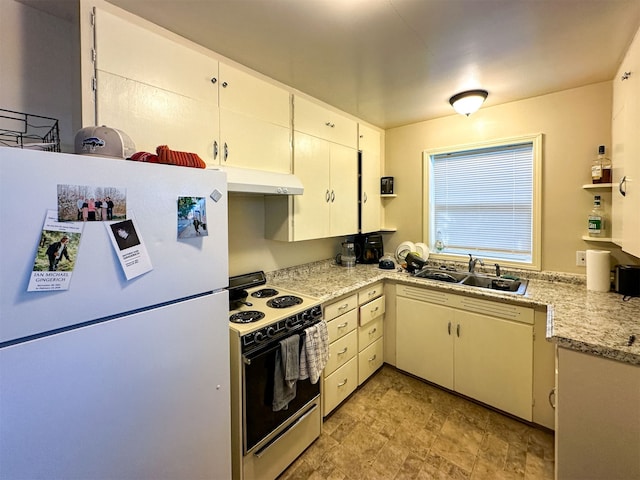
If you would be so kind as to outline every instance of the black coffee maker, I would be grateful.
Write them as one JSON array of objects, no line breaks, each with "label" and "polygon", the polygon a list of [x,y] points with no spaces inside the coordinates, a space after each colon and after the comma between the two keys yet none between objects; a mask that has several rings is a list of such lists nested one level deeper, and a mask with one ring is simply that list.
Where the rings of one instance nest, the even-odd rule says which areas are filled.
[{"label": "black coffee maker", "polygon": [[378,263],[379,260],[384,254],[382,235],[378,233],[372,233],[368,234],[360,234],[356,235],[354,240],[356,248],[356,263],[369,264]]}]

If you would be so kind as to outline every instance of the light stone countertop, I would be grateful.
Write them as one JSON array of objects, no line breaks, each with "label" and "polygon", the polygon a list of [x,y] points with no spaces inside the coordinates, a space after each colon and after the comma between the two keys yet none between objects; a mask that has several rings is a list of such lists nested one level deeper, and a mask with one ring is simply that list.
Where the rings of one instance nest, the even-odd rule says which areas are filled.
[{"label": "light stone countertop", "polygon": [[[640,366],[640,298],[636,297],[624,302],[621,295],[611,292],[606,293],[587,291],[584,276],[547,272],[518,273],[524,278],[528,278],[529,282],[525,295],[517,295],[490,290],[412,277],[407,273],[394,270],[381,270],[375,265],[357,265],[353,268],[338,266],[333,261],[327,260],[267,273],[268,283],[317,298],[323,303],[354,292],[377,281],[392,281],[418,285],[429,288],[501,301],[536,308],[547,308],[547,339],[563,347],[586,353]],[[626,345],[631,334],[638,338],[631,346]]]}]

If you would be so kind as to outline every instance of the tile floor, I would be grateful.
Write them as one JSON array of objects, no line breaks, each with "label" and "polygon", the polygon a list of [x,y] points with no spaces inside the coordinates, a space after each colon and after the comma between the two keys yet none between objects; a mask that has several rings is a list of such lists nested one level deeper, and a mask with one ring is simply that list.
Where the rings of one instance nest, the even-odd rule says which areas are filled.
[{"label": "tile floor", "polygon": [[321,437],[304,452],[281,476],[279,480],[421,479],[469,479],[473,480],[532,479],[552,479],[554,464],[553,434],[530,426],[408,376],[389,366],[384,366],[325,421]]}]

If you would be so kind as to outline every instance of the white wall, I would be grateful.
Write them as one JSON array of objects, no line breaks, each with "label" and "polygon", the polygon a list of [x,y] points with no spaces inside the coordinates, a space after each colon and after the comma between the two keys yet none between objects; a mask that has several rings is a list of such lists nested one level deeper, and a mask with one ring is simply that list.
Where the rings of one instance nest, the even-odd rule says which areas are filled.
[{"label": "white wall", "polygon": [[[399,229],[390,239],[387,250],[393,249],[403,240],[422,241],[422,154],[424,150],[536,133],[543,133],[542,212],[542,270],[585,273],[585,268],[575,266],[575,251],[590,249],[611,249],[615,263],[631,263],[639,261],[623,253],[612,244],[593,244],[580,239],[586,233],[587,217],[592,205],[594,192],[581,189],[582,184],[590,183],[590,163],[597,154],[597,146],[604,143],[610,151],[611,134],[612,82],[604,82],[496,106],[483,108],[469,117],[454,114],[450,116],[392,129],[386,131],[386,163],[385,174],[396,177],[396,192],[398,197],[389,202],[385,210],[385,225],[394,225]],[[604,201],[610,209],[611,194],[604,194]]]},{"label": "white wall", "polygon": [[72,123],[72,95],[73,71],[77,62],[72,48],[71,22],[50,15],[11,0],[0,0],[0,108],[58,119],[63,151],[72,152],[75,133]]}]

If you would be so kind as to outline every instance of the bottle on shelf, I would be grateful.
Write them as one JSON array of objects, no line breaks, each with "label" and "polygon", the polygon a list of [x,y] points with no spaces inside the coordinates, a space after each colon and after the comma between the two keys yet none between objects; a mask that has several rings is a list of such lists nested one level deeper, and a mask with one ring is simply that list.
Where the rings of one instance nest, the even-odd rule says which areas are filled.
[{"label": "bottle on shelf", "polygon": [[588,232],[589,236],[594,237],[605,237],[605,219],[604,212],[602,207],[600,194],[599,195],[594,196],[594,203],[593,208],[590,213],[588,217]]},{"label": "bottle on shelf", "polygon": [[598,155],[593,161],[591,167],[592,184],[606,183],[610,183],[611,181],[612,164],[610,159],[605,155],[605,146],[601,144],[598,148]]}]

